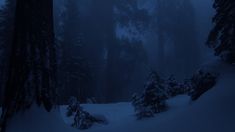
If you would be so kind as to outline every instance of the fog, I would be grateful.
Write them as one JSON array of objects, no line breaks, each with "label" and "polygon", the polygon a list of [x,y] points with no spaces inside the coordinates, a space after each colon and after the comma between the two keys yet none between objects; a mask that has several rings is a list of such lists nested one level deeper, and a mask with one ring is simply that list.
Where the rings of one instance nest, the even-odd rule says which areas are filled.
[{"label": "fog", "polygon": [[[92,98],[100,102],[129,101],[133,93],[142,92],[148,76],[150,72],[155,71],[163,78],[167,78],[173,74],[177,80],[189,79],[196,70],[203,64],[214,57],[213,52],[205,44],[210,30],[212,26],[212,17],[214,13],[211,0],[131,0],[127,1],[123,0],[54,0],[54,24],[57,48],[58,53],[57,57],[59,61],[58,68],[58,75],[60,102],[63,103],[71,96],[77,96],[82,103],[88,99]],[[0,0],[0,4],[3,5],[3,0]]]}]

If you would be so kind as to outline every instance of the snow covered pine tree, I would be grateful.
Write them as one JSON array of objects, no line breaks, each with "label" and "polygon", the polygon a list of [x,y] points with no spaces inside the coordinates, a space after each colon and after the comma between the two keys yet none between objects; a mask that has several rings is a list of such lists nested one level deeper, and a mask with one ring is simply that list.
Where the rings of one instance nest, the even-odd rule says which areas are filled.
[{"label": "snow covered pine tree", "polygon": [[164,84],[164,80],[160,78],[160,77],[156,72],[152,72],[150,75],[149,80],[146,85],[146,87],[143,98],[146,106],[150,106],[154,113],[158,113],[166,110],[167,107],[165,102],[167,98],[167,95],[166,90]]},{"label": "snow covered pine tree", "polygon": [[138,97],[137,95],[133,95],[132,99],[132,103],[135,109],[136,115],[138,119],[141,119],[145,117],[150,117],[154,115],[151,113],[159,113],[165,111],[167,108],[166,102],[167,96],[167,91],[164,84],[164,80],[160,78],[158,74],[156,72],[152,72],[149,77],[148,81],[145,87],[147,87],[146,88],[142,96]]},{"label": "snow covered pine tree", "polygon": [[206,72],[202,70],[200,70],[195,74],[194,74],[191,80],[192,92],[191,90],[190,96],[191,94],[191,99],[193,100],[197,100],[200,96],[213,87],[216,83],[217,77],[218,75],[214,73]]},{"label": "snow covered pine tree", "polygon": [[181,88],[179,84],[176,80],[174,76],[172,75],[166,80],[165,84],[166,82],[167,92],[168,97],[173,97],[180,94],[181,92]]},{"label": "snow covered pine tree", "polygon": [[215,0],[214,5],[213,5],[216,11],[216,15],[214,16],[213,21],[215,24],[214,28],[212,29],[208,38],[207,45],[215,50],[215,54],[219,56],[225,61],[229,63],[235,63],[235,17],[235,1],[233,0]]},{"label": "snow covered pine tree", "polygon": [[103,117],[99,116],[99,117],[92,116],[92,115],[85,111],[83,109],[80,105],[80,104],[77,99],[76,97],[71,97],[69,100],[69,104],[67,108],[67,113],[65,114],[69,117],[74,116],[74,122],[72,123],[72,127],[80,129],[87,129],[91,127],[94,123],[98,123],[105,124],[107,123],[107,120]]},{"label": "snow covered pine tree", "polygon": [[82,109],[82,107],[81,107],[79,102],[78,101],[76,97],[70,97],[69,101],[67,102],[70,104],[68,104],[66,116],[70,117],[71,116],[77,111],[81,111]]},{"label": "snow covered pine tree", "polygon": [[135,93],[132,97],[132,104],[134,108],[135,112],[135,114],[138,120],[139,120],[143,118],[149,117],[153,117],[154,115],[154,113],[149,106],[145,106],[145,105],[142,98],[140,97],[136,94]]}]

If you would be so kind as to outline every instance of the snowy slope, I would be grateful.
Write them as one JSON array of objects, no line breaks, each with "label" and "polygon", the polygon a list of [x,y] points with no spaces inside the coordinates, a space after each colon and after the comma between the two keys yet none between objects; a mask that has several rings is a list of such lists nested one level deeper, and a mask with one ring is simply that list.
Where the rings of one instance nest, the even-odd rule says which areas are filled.
[{"label": "snowy slope", "polygon": [[234,114],[235,108],[235,66],[229,66],[218,61],[213,63],[205,65],[204,69],[220,72],[220,76],[219,81],[215,87],[203,95],[199,100],[195,102],[185,110],[185,112],[171,119],[170,121],[159,126],[155,126],[151,127],[152,129],[159,130],[166,132],[171,132],[174,130],[176,131],[187,132],[234,132],[235,130],[235,112]]},{"label": "snowy slope", "polygon": [[[184,96],[180,96],[170,100],[168,102],[171,108],[169,111],[156,115],[155,117],[139,121],[134,119],[136,118],[133,115],[133,109],[129,103],[110,104],[102,105],[84,105],[85,109],[94,114],[101,114],[105,115],[108,119],[110,123],[106,126],[100,125],[96,125],[90,129],[85,132],[128,132],[126,131],[143,132],[147,131],[150,132],[234,132],[235,130],[235,89],[235,66],[226,65],[218,61],[216,61],[205,65],[201,68],[209,71],[215,71],[219,73],[220,77],[218,82],[216,86],[203,95],[200,99],[194,102],[189,101],[188,97]],[[64,108],[61,109],[64,111]]]}]

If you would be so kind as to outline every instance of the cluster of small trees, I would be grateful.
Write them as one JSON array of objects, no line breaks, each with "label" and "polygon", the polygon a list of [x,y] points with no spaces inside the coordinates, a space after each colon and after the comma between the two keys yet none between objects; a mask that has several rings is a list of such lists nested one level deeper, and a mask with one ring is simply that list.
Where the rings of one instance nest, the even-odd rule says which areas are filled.
[{"label": "cluster of small trees", "polygon": [[154,114],[166,111],[168,107],[167,108],[166,100],[175,96],[185,94],[191,96],[191,99],[194,100],[198,99],[201,95],[210,89],[216,84],[216,80],[218,75],[213,73],[207,72],[200,70],[200,71],[195,74],[194,74],[192,78],[186,80],[182,83],[177,82],[173,75],[169,77],[169,78],[165,80],[160,77],[156,72],[152,72],[150,75],[146,84],[144,92],[139,96],[136,94],[133,95],[132,100],[132,105],[134,106],[135,112],[137,119],[141,119],[147,117],[152,117],[155,115]]}]

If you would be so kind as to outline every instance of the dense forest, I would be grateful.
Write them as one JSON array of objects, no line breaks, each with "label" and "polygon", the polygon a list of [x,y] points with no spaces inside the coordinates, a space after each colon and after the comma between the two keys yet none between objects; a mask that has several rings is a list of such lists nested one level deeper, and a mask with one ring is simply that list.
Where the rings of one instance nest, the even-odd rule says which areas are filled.
[{"label": "dense forest", "polygon": [[[190,100],[195,101],[217,84],[221,74],[218,69],[213,71],[204,70],[201,66],[216,59],[229,66],[234,67],[235,59],[235,2],[231,0],[146,0],[46,0],[0,0],[0,101],[1,113],[0,132],[15,131],[7,125],[12,123],[12,119],[21,112],[25,113],[36,105],[50,113],[57,110],[59,106],[69,105],[67,116],[74,116],[74,122],[72,126],[79,129],[89,129],[93,123],[104,124],[108,121],[104,118],[98,117],[85,111],[80,104],[109,104],[121,102],[131,102],[138,120],[152,116],[169,110],[168,100],[183,95],[190,97]],[[26,129],[21,132],[32,132]],[[210,66],[206,66],[208,70]]]}]

